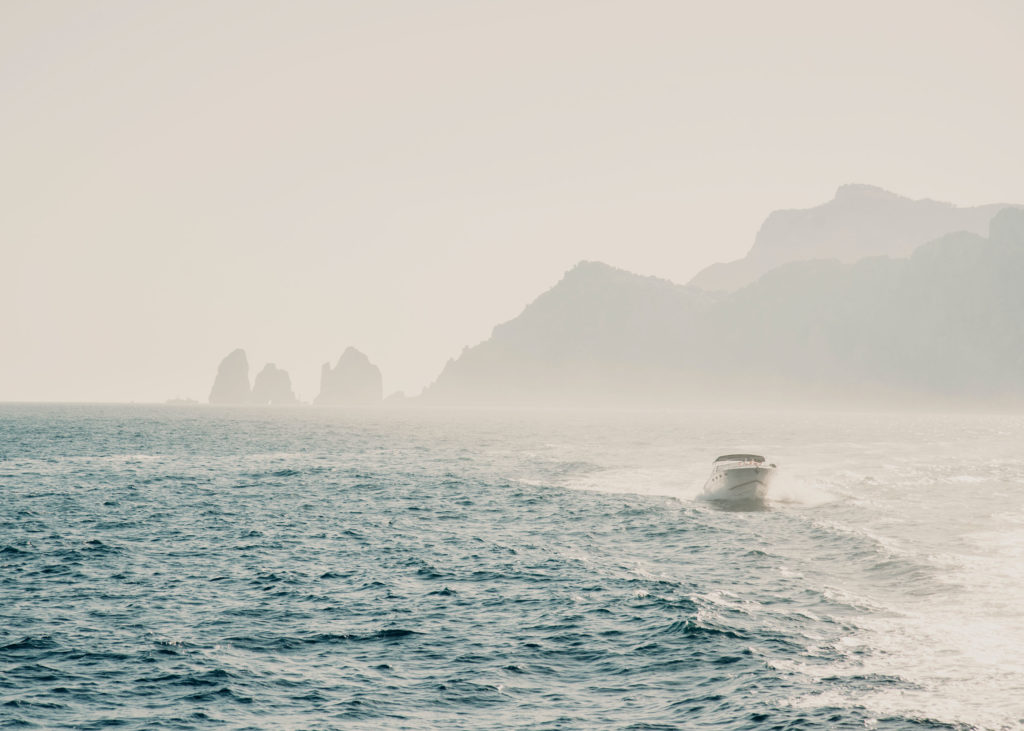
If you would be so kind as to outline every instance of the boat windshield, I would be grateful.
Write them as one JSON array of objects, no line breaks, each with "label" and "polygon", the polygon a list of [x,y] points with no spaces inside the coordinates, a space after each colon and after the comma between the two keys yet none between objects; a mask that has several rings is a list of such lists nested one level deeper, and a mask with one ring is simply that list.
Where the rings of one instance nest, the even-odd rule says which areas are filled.
[{"label": "boat windshield", "polygon": [[763,463],[765,460],[764,456],[752,454],[729,454],[718,457],[715,461],[715,463],[731,461],[750,461],[758,463]]}]

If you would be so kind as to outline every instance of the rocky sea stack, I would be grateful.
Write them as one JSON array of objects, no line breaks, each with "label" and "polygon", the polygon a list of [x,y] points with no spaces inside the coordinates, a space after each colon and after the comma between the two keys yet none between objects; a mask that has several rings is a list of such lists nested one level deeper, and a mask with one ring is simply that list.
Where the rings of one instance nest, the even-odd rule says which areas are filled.
[{"label": "rocky sea stack", "polygon": [[252,403],[262,405],[284,405],[297,403],[292,387],[288,372],[278,368],[272,363],[268,363],[256,377],[253,388],[251,398]]},{"label": "rocky sea stack", "polygon": [[367,356],[354,348],[348,347],[332,370],[328,362],[322,366],[320,392],[314,403],[318,405],[341,406],[358,406],[379,404],[383,398],[382,376],[378,367],[370,362]]},{"label": "rocky sea stack", "polygon": [[249,379],[249,366],[245,351],[241,349],[236,349],[223,359],[219,366],[218,371],[209,398],[210,404],[244,404],[250,401],[251,393]]}]

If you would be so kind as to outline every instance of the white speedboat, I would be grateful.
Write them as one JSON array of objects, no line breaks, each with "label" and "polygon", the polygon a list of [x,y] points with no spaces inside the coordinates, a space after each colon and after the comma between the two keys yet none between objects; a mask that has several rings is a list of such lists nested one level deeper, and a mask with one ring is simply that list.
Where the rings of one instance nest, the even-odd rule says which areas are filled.
[{"label": "white speedboat", "polygon": [[766,464],[764,456],[752,454],[729,454],[718,457],[714,462],[712,472],[704,487],[702,498],[706,500],[729,502],[755,503],[763,501],[776,470],[776,464]]}]

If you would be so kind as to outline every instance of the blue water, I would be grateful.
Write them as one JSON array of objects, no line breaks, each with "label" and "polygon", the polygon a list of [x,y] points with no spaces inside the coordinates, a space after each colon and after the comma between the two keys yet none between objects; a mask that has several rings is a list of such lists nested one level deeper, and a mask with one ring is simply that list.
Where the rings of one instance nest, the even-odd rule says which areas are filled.
[{"label": "blue water", "polygon": [[[0,728],[595,729],[1024,728],[1024,418],[1012,416],[845,415],[705,413],[486,413],[68,405],[0,405]],[[763,449],[784,469],[767,510],[731,513],[695,499],[713,456],[738,449]]]}]

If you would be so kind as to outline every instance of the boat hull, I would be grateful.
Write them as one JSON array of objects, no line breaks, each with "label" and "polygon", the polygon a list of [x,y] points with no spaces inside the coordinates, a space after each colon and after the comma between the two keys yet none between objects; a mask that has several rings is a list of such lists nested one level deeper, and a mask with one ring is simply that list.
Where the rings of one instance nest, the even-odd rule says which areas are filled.
[{"label": "boat hull", "polygon": [[768,489],[774,475],[775,467],[766,466],[743,466],[723,469],[712,475],[705,485],[703,495],[704,499],[725,502],[756,502],[763,501],[767,495]]}]

